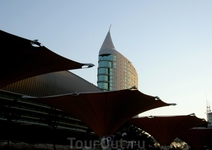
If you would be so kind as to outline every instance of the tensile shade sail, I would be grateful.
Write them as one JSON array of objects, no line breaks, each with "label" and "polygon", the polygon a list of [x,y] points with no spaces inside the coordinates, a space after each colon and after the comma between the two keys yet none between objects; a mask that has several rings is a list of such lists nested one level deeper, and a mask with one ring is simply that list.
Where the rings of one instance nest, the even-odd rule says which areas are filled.
[{"label": "tensile shade sail", "polygon": [[44,46],[43,46],[36,40],[32,41],[32,40],[25,39],[0,30],[0,37],[1,41],[0,48],[1,48],[0,55],[0,62],[1,66],[0,68],[1,72],[0,77],[0,88],[1,88],[7,85],[23,79],[47,73],[66,70],[77,69],[81,68],[85,66],[90,67],[95,66],[92,64],[86,64],[77,62],[63,57],[51,51]]},{"label": "tensile shade sail", "polygon": [[146,95],[137,90],[125,89],[127,90],[112,91],[106,92],[84,93],[79,93],[64,95],[55,96],[39,98],[30,98],[42,102],[51,106],[57,108],[74,116],[79,119],[85,123],[99,136],[106,136],[111,135],[124,123],[131,118],[142,112],[152,109],[164,106],[172,105],[162,101],[157,97]]},{"label": "tensile shade sail", "polygon": [[207,125],[207,123],[204,119],[198,118],[193,114],[191,115],[171,116],[154,116],[137,118],[133,118],[129,120],[129,124],[130,123],[144,130],[154,137],[162,146],[169,146],[174,139],[176,138],[185,131],[187,131],[187,130],[197,126]]},{"label": "tensile shade sail", "polygon": [[179,134],[179,138],[185,142],[190,146],[196,150],[204,149],[205,147],[206,146],[211,145],[212,147],[212,142],[211,144],[212,138],[212,128],[195,128],[188,130],[184,132],[180,135]]}]

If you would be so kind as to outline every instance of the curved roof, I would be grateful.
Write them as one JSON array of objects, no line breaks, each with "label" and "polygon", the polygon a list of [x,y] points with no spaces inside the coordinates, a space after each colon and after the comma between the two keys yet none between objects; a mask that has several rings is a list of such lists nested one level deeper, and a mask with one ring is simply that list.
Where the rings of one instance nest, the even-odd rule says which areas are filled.
[{"label": "curved roof", "polygon": [[130,123],[144,130],[154,137],[160,144],[164,146],[166,145],[170,145],[173,140],[179,135],[191,128],[203,125],[205,125],[208,123],[203,119],[197,118],[196,116],[192,115],[184,115],[180,116],[170,116],[160,117],[158,116],[148,117],[134,118],[129,120]]},{"label": "curved roof", "polygon": [[142,112],[159,107],[171,105],[160,100],[156,97],[146,95],[137,90],[132,90],[126,89],[128,90],[113,91],[107,92],[85,93],[77,93],[65,95],[54,96],[39,98],[30,98],[42,102],[50,106],[61,109],[61,110],[70,114],[79,119],[83,122],[87,124],[98,136],[104,136],[111,135],[124,123],[131,118]]},{"label": "curved roof", "polygon": [[54,95],[65,94],[75,92],[88,92],[103,91],[93,84],[78,76],[71,72],[67,71],[59,71],[61,72],[56,72],[40,75],[22,80],[16,82],[6,86],[2,88],[2,90],[9,91],[14,93],[18,93],[24,95],[40,97]]},{"label": "curved roof", "polygon": [[1,42],[0,46],[1,50],[0,55],[0,63],[2,64],[0,70],[1,70],[0,79],[0,88],[1,88],[7,85],[23,79],[47,73],[66,70],[82,68],[84,66],[91,67],[95,65],[91,64],[86,64],[77,62],[63,57],[51,51],[45,47],[40,44],[37,40],[34,41],[22,38],[8,33],[1,30],[0,29],[0,34]]}]

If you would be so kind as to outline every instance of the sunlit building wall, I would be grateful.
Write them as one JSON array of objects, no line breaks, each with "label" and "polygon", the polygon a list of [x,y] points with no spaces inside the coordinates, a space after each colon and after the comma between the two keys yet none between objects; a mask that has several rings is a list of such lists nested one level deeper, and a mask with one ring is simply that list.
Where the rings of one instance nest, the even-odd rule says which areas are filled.
[{"label": "sunlit building wall", "polygon": [[118,90],[132,88],[130,87],[136,86],[138,89],[138,76],[136,70],[130,61],[115,49],[114,45],[111,38],[110,31],[111,30],[109,30],[99,52],[98,65],[98,75],[97,84],[100,89],[107,91]]}]

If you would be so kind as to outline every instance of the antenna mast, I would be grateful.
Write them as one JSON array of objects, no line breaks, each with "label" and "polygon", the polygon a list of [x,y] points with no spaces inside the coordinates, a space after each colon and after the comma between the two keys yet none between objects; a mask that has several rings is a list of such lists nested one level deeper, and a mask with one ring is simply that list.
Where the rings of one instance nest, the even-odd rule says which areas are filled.
[{"label": "antenna mast", "polygon": [[206,110],[208,114],[209,112],[210,114],[211,110],[210,106],[207,101],[207,103]]},{"label": "antenna mast", "polygon": [[110,31],[112,24],[111,24],[109,28],[109,32]]}]

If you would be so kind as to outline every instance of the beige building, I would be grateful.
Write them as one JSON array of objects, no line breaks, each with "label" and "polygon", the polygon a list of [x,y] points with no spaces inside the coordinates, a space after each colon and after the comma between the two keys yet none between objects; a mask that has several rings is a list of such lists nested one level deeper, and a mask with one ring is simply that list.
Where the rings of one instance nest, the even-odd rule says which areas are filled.
[{"label": "beige building", "polygon": [[97,83],[99,88],[106,91],[118,90],[132,88],[130,87],[136,86],[138,89],[138,75],[132,63],[124,56],[116,50],[112,41],[110,33],[110,30],[109,30],[99,52],[98,67],[98,75]]}]

